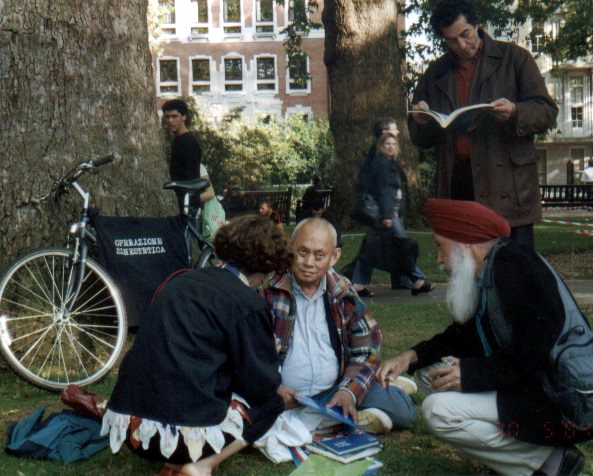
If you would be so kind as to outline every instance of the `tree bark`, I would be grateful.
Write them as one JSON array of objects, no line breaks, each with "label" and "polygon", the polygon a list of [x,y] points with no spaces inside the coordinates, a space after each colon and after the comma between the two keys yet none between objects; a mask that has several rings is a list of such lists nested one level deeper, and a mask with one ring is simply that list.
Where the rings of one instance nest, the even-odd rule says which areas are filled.
[{"label": "tree bark", "polygon": [[[100,174],[83,178],[85,188],[92,193],[92,203],[101,207],[104,213],[121,215],[171,213],[175,208],[161,189],[166,173],[161,134],[155,108],[153,79],[146,21],[147,0],[0,0],[0,169],[1,185],[0,190],[0,265],[24,250],[43,244],[61,244],[64,240],[66,231],[53,214],[48,202],[39,203],[35,198],[45,194],[51,186],[51,176],[58,177],[81,161],[99,158],[110,153],[119,154],[123,160],[100,169]],[[76,210],[80,211],[80,202],[76,201]]]},{"label": "tree bark", "polygon": [[[396,0],[325,0],[322,18],[325,30],[325,51],[324,60],[328,71],[331,102],[330,113],[330,125],[334,139],[337,159],[336,168],[336,189],[332,198],[332,208],[343,219],[349,215],[354,199],[355,178],[361,161],[366,155],[373,141],[371,129],[374,122],[381,117],[390,116],[396,118],[400,132],[401,155],[399,159],[407,176],[411,196],[416,197],[420,182],[417,153],[410,141],[406,124],[406,100],[402,77],[402,62],[398,37]],[[414,200],[412,205],[418,206],[418,200]]]}]

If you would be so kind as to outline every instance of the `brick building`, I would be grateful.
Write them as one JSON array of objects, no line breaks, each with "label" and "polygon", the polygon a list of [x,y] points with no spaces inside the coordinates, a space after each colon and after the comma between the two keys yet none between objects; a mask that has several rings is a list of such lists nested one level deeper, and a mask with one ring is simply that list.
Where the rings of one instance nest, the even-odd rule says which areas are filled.
[{"label": "brick building", "polygon": [[[329,113],[327,72],[323,62],[324,32],[322,28],[312,31],[303,38],[303,49],[310,57],[293,68],[287,69],[287,56],[283,45],[286,35],[281,32],[297,13],[305,11],[305,0],[285,0],[285,5],[278,5],[275,0],[153,0],[160,13],[159,36],[160,43],[154,58],[154,71],[158,106],[168,99],[183,96],[194,96],[200,108],[208,108],[213,115],[234,114],[250,117],[258,115],[281,118],[296,114],[305,115],[309,118],[327,117]],[[311,79],[306,81],[294,79],[298,68],[308,72]],[[323,3],[319,0],[319,10],[313,13],[311,19],[319,24]]]}]

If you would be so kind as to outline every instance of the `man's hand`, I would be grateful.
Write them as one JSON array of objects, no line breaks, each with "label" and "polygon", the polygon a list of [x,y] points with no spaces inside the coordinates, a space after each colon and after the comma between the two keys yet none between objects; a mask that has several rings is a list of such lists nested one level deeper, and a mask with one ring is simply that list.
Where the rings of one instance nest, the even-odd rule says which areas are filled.
[{"label": "man's hand", "polygon": [[341,407],[343,415],[347,417],[351,417],[354,422],[357,422],[358,418],[355,402],[351,394],[346,390],[342,389],[335,393],[331,399],[325,407],[331,408],[336,406]]},{"label": "man's hand", "polygon": [[[423,114],[415,113],[411,113],[412,118],[417,124],[422,125],[427,124],[430,120],[430,116]],[[423,101],[420,101],[416,104],[412,105],[412,111],[418,111],[420,110],[427,111],[430,109],[427,103]]]},{"label": "man's hand", "polygon": [[392,228],[393,224],[393,220],[389,219],[384,219],[383,218],[382,223],[385,228]]},{"label": "man's hand", "polygon": [[376,378],[383,388],[387,388],[389,384],[389,377],[396,378],[400,375],[407,372],[410,365],[411,364],[417,361],[417,356],[416,352],[412,350],[403,352],[394,358],[386,361],[382,362],[376,375]]},{"label": "man's hand", "polygon": [[300,396],[300,393],[293,389],[289,387],[285,386],[280,386],[277,391],[277,392],[282,398],[284,402],[284,406],[285,410],[287,410],[298,407],[299,403],[294,398]]},{"label": "man's hand", "polygon": [[456,362],[451,365],[444,366],[440,366],[430,370],[428,373],[432,380],[432,388],[434,392],[455,391],[461,392],[461,377],[460,372],[459,359],[456,359]]},{"label": "man's hand", "polygon": [[505,122],[511,119],[511,117],[515,114],[516,110],[516,105],[512,102],[505,98],[499,98],[491,103],[492,107],[491,111],[495,119],[499,122]]}]

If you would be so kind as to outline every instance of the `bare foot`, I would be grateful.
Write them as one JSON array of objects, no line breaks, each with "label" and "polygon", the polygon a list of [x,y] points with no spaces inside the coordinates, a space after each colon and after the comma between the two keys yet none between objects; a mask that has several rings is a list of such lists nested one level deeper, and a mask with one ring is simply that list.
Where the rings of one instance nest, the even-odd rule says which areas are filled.
[{"label": "bare foot", "polygon": [[186,464],[181,467],[180,472],[185,476],[211,476],[212,472],[215,467],[211,458],[212,457],[208,457],[195,463]]}]

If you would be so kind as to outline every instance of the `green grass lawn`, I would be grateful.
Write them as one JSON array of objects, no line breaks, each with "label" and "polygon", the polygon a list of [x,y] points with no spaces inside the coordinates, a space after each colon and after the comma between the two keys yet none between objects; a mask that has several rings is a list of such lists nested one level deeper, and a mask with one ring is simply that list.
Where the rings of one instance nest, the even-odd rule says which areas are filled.
[{"label": "green grass lawn", "polygon": [[[385,465],[383,474],[435,475],[446,474],[489,474],[487,469],[462,459],[452,447],[441,443],[429,434],[420,417],[410,431],[394,432],[384,437],[385,450],[377,456]],[[445,304],[423,303],[413,304],[372,304],[371,309],[384,332],[383,357],[388,358],[443,329],[450,321]],[[72,475],[152,475],[157,473],[161,465],[144,461],[132,454],[125,447],[114,456],[108,448],[87,461],[69,465],[16,458],[0,454],[0,472],[1,476]],[[49,412],[63,408],[58,396],[33,387],[16,377],[0,363],[0,430],[5,435],[8,424],[30,413],[39,406],[47,406]],[[562,253],[579,253],[593,250],[593,238],[568,232],[563,226],[536,226],[536,245],[539,251],[547,255]],[[256,451],[246,450],[221,466],[216,474],[233,476],[288,475],[294,468],[292,464],[273,465]],[[409,233],[420,245],[420,267],[427,273],[428,280],[444,282],[445,276],[435,264],[435,248],[429,231],[420,231]],[[355,255],[360,243],[361,236],[346,236],[343,257],[337,269],[349,262]],[[88,389],[107,398],[116,379],[113,372],[104,382]],[[593,474],[593,443],[579,445],[588,458],[585,470],[586,474]],[[374,272],[373,283],[390,283],[387,273]],[[422,395],[413,396],[417,404],[421,403]]]}]

